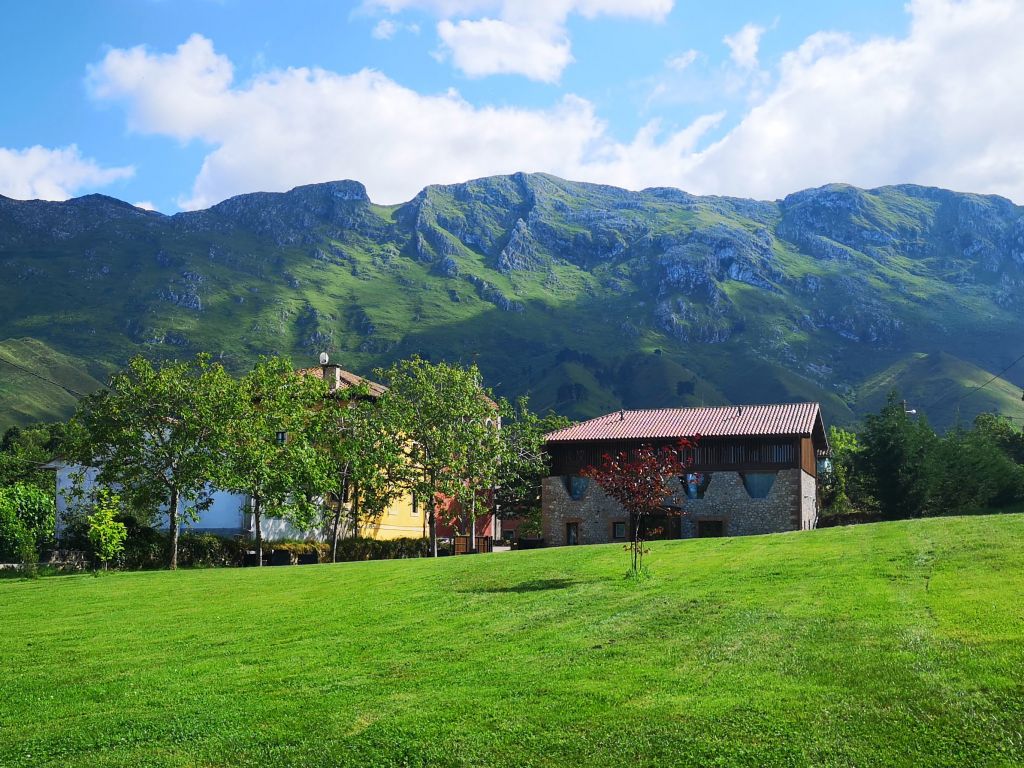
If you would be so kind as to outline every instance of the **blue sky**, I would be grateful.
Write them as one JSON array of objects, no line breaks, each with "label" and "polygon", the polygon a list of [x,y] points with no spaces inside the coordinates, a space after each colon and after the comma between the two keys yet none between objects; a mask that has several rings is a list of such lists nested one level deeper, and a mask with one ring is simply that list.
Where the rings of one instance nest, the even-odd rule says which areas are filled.
[{"label": "blue sky", "polygon": [[1024,4],[1015,0],[811,1],[577,0],[395,0],[274,2],[247,0],[94,0],[88,3],[36,0],[3,8],[4,45],[0,47],[0,195],[57,199],[98,191],[168,212],[209,205],[233,194],[343,178],[362,180],[377,202],[402,202],[427,183],[450,183],[488,174],[528,170],[635,188],[665,184],[696,192],[775,198],[804,187],[841,180],[866,186],[911,182],[1002,194],[1024,203],[1024,45]]}]

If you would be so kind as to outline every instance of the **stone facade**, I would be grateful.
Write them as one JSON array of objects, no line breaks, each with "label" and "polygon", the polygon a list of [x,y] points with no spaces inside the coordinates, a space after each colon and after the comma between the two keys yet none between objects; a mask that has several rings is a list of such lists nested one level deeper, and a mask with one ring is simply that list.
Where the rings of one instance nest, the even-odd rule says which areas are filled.
[{"label": "stone facade", "polygon": [[[733,471],[713,472],[701,498],[687,498],[680,483],[669,503],[684,510],[679,520],[678,535],[684,539],[704,535],[750,535],[815,528],[817,520],[816,479],[798,467],[777,471],[765,498],[752,498],[740,473]],[[547,477],[542,483],[543,537],[548,546],[566,545],[570,524],[575,524],[578,544],[588,544],[627,540],[629,532],[618,538],[615,523],[626,523],[628,516],[620,505],[608,497],[596,483],[590,480],[574,499],[564,476]]]}]

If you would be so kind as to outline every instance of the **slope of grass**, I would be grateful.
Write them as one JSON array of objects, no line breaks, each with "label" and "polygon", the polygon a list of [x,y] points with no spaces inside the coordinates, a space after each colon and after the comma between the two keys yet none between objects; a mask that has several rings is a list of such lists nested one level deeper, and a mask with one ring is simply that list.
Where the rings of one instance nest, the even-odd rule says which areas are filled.
[{"label": "slope of grass", "polygon": [[959,420],[969,425],[980,412],[993,412],[1019,420],[1024,419],[1024,403],[1021,399],[1021,388],[1001,378],[990,381],[994,374],[946,353],[912,354],[867,379],[858,391],[858,406],[860,411],[875,412],[884,405],[889,393],[896,388],[907,401],[909,406],[919,410],[934,424],[952,424]]},{"label": "slope of grass", "polygon": [[[61,386],[82,393],[90,393],[100,387],[103,374],[97,370],[90,372],[85,362],[55,350],[44,343],[32,338],[0,340],[0,433],[15,424],[43,421],[62,421],[75,406],[76,397]],[[27,373],[24,368],[36,374]]]},{"label": "slope of grass", "polygon": [[4,694],[0,699],[0,766],[23,766],[650,765],[949,765],[1019,765],[1024,759],[1024,610],[1024,515],[914,521],[763,537],[655,543],[650,558],[654,576],[638,585],[622,579],[626,556],[618,546],[583,547],[464,558],[294,568],[117,574],[0,582],[0,659]]}]

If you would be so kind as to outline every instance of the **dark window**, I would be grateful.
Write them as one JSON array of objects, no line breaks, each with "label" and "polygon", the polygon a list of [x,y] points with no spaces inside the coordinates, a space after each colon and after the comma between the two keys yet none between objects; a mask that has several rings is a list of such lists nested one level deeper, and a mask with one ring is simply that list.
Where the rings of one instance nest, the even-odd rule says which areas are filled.
[{"label": "dark window", "polygon": [[579,500],[585,492],[589,484],[589,479],[573,475],[567,475],[563,479],[567,491],[573,500]]},{"label": "dark window", "polygon": [[615,539],[626,539],[626,523],[623,521],[617,521],[612,523],[612,537]]},{"label": "dark window", "polygon": [[571,522],[566,524],[566,543],[569,545],[575,545],[579,543],[578,522]]},{"label": "dark window", "polygon": [[777,473],[775,472],[748,472],[741,474],[744,486],[748,494],[752,498],[762,499],[768,497],[773,486]]},{"label": "dark window", "polygon": [[693,499],[699,499],[704,498],[705,493],[711,481],[712,473],[708,472],[697,472],[693,473],[689,473],[682,478],[683,486],[687,497]]},{"label": "dark window", "polygon": [[701,538],[706,537],[721,537],[725,535],[725,524],[723,520],[696,520],[697,537]]}]

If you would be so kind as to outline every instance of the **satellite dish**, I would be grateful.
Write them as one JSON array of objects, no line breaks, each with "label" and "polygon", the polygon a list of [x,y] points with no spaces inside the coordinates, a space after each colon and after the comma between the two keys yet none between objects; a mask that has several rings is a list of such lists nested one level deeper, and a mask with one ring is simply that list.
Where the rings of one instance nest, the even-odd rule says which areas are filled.
[{"label": "satellite dish", "polygon": [[327,352],[322,352],[319,356],[319,361],[320,365],[327,365],[329,361],[329,356]]}]

